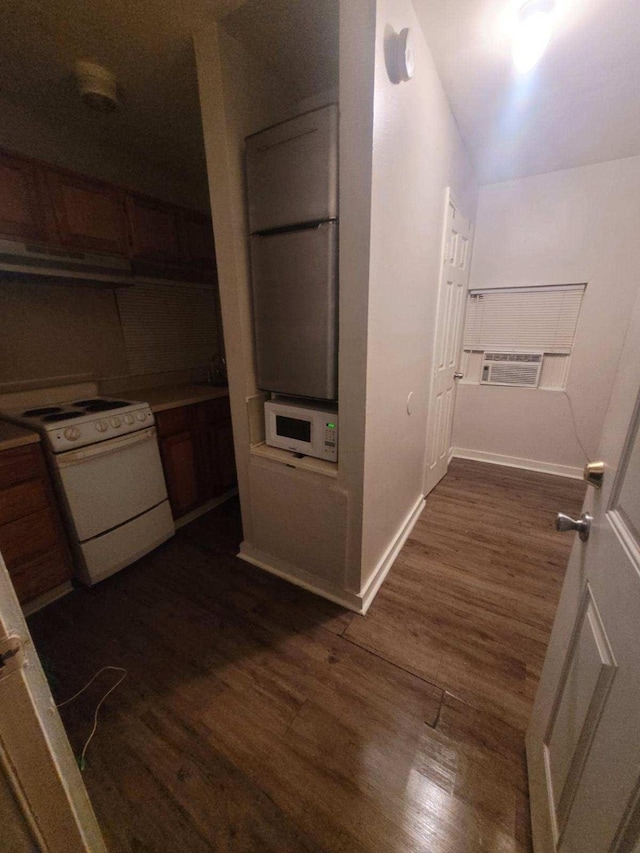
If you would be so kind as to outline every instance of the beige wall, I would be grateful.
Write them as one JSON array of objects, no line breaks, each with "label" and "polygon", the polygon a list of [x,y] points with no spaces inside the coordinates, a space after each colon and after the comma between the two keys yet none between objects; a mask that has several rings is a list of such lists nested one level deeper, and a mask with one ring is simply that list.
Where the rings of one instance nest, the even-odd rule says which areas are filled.
[{"label": "beige wall", "polygon": [[[220,277],[245,539],[240,553],[263,566],[355,605],[396,539],[412,507],[421,497],[426,434],[426,417],[445,190],[451,184],[460,207],[473,217],[477,197],[474,178],[410,0],[343,0],[340,9],[340,320],[339,343],[340,459],[337,481],[250,456],[248,398],[256,394],[242,157],[244,136],[296,112],[296,103],[259,69],[256,80],[251,59],[216,26],[195,38]],[[383,60],[388,27],[410,27],[416,43],[417,69],[415,80],[397,87],[389,82]],[[406,412],[406,397],[413,390],[416,410],[410,418]]]},{"label": "beige wall", "polygon": [[[222,316],[228,371],[239,489],[245,540],[252,542],[254,537],[253,513],[269,512],[269,505],[255,500],[250,486],[250,427],[247,400],[257,393],[254,364],[247,218],[243,164],[245,137],[290,115],[291,107],[289,99],[276,79],[215,23],[193,36],[196,58],[209,181],[212,216],[216,224],[215,237]],[[286,544],[286,536],[283,532],[283,548]]]},{"label": "beige wall", "polygon": [[[573,402],[580,436],[590,456],[596,453],[608,398],[637,284],[637,271],[640,260],[640,156],[486,186],[481,189],[470,281],[471,288],[587,282],[566,388]],[[462,384],[458,387],[453,444],[463,450],[567,467],[569,473],[578,473],[585,460],[573,433],[568,402],[563,393],[547,390],[512,389]]]},{"label": "beige wall", "polygon": [[[371,241],[368,310],[363,552],[363,581],[371,575],[422,495],[427,413],[446,186],[450,187],[464,215],[474,219],[477,195],[474,176],[430,53],[410,0],[377,0],[376,47],[371,213]],[[414,45],[416,66],[414,79],[398,84],[389,82],[383,49],[390,35],[408,26]],[[413,414],[407,414],[407,397],[413,392]]]},{"label": "beige wall", "polygon": [[371,222],[371,192],[373,145],[376,17],[376,0],[343,0],[340,5],[340,120],[339,165],[340,239],[339,264],[339,319],[340,481],[348,496],[347,548],[345,586],[358,593],[362,587],[363,495],[367,376],[367,352]]},{"label": "beige wall", "polygon": [[[239,44],[214,25],[195,38],[216,240],[223,319],[228,362],[244,532],[241,554],[266,567],[339,596],[343,590],[360,591],[361,509],[364,420],[369,214],[375,12],[374,0],[356,5],[349,0],[341,5],[341,49],[340,100],[341,106],[340,173],[341,246],[340,253],[340,462],[338,479],[291,468],[250,454],[249,400],[256,394],[244,174],[243,170],[244,138],[249,134],[318,104],[314,98],[299,103],[294,92],[285,91]],[[332,93],[319,93],[318,100],[325,103]]]},{"label": "beige wall", "polygon": [[33,383],[50,381],[50,385],[126,374],[127,368],[122,336],[113,290],[73,286],[54,286],[0,283],[0,391],[7,391]]}]

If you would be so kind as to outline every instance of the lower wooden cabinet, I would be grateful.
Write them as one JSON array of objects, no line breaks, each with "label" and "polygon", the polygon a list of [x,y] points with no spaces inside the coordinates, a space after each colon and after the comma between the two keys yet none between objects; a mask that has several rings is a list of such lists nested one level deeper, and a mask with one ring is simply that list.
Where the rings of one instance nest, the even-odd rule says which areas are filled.
[{"label": "lower wooden cabinet", "polygon": [[226,397],[156,413],[156,421],[160,450],[173,517],[177,519],[211,500],[224,494],[233,488],[236,482],[236,472],[229,401]]},{"label": "lower wooden cabinet", "polygon": [[71,578],[71,562],[61,521],[56,505],[42,450],[37,443],[0,452],[0,549],[20,601],[24,603],[53,589]]}]

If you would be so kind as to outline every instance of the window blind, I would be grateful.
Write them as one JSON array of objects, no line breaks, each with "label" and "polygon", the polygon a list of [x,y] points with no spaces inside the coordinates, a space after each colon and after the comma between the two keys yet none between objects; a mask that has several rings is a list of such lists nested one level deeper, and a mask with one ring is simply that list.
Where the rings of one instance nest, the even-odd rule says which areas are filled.
[{"label": "window blind", "polygon": [[563,285],[528,288],[518,288],[483,290],[473,290],[469,292],[464,337],[464,348],[468,350],[537,351],[549,353],[570,354],[574,339],[585,285]]},{"label": "window blind", "polygon": [[216,317],[217,303],[215,288],[199,285],[154,283],[136,285],[116,292],[127,357],[131,374],[153,373],[185,369],[207,365],[219,349]]}]

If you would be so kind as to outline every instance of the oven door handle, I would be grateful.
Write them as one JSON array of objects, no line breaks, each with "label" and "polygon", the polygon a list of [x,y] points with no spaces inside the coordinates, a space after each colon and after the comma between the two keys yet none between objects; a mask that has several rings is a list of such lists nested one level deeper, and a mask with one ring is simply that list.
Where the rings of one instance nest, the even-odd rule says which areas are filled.
[{"label": "oven door handle", "polygon": [[156,427],[151,427],[136,432],[102,442],[98,444],[63,452],[55,456],[55,464],[59,469],[118,452],[145,441],[156,439]]}]

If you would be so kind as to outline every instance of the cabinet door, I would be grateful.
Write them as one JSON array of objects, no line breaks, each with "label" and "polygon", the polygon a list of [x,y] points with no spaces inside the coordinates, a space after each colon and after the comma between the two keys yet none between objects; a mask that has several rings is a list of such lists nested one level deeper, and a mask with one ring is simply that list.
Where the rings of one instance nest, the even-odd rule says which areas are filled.
[{"label": "cabinet door", "polygon": [[186,261],[199,275],[203,280],[214,280],[216,273],[215,252],[213,230],[211,218],[198,212],[185,210],[182,214],[182,247]]},{"label": "cabinet door", "polygon": [[236,485],[237,479],[234,450],[232,424],[230,420],[211,425],[212,450],[214,457],[214,478],[217,494],[222,494],[230,490]]},{"label": "cabinet door", "polygon": [[62,526],[42,452],[37,444],[0,452],[0,549],[19,599],[23,603],[43,594],[71,578],[71,564]]},{"label": "cabinet door", "polygon": [[199,404],[196,408],[196,418],[202,462],[201,486],[205,501],[219,496],[233,488],[236,482],[236,475],[232,428],[228,397]]},{"label": "cabinet door", "polygon": [[183,260],[180,238],[180,209],[152,198],[130,193],[127,197],[127,208],[133,257],[144,260],[177,264]]},{"label": "cabinet door", "polygon": [[7,567],[18,598],[21,603],[29,601],[59,586],[70,579],[71,573],[67,551],[65,547],[56,547],[26,562],[17,564],[13,568]]},{"label": "cabinet door", "polygon": [[39,181],[38,166],[30,161],[0,152],[0,235],[10,239],[42,241],[46,240],[46,230],[44,210]]},{"label": "cabinet door", "polygon": [[10,574],[15,566],[27,561],[40,554],[48,552],[58,545],[58,534],[55,513],[52,507],[47,506],[43,509],[30,515],[22,517],[0,527],[0,549]]},{"label": "cabinet door", "polygon": [[54,218],[60,244],[69,248],[107,254],[123,255],[127,253],[126,231],[126,221],[123,203],[123,196],[119,190],[106,184],[79,176],[51,170],[47,175],[47,180]]},{"label": "cabinet door", "polygon": [[162,437],[160,443],[160,448],[169,498],[174,518],[178,518],[195,508],[200,502],[200,494],[197,469],[195,444],[191,432],[182,432],[173,435]]}]

